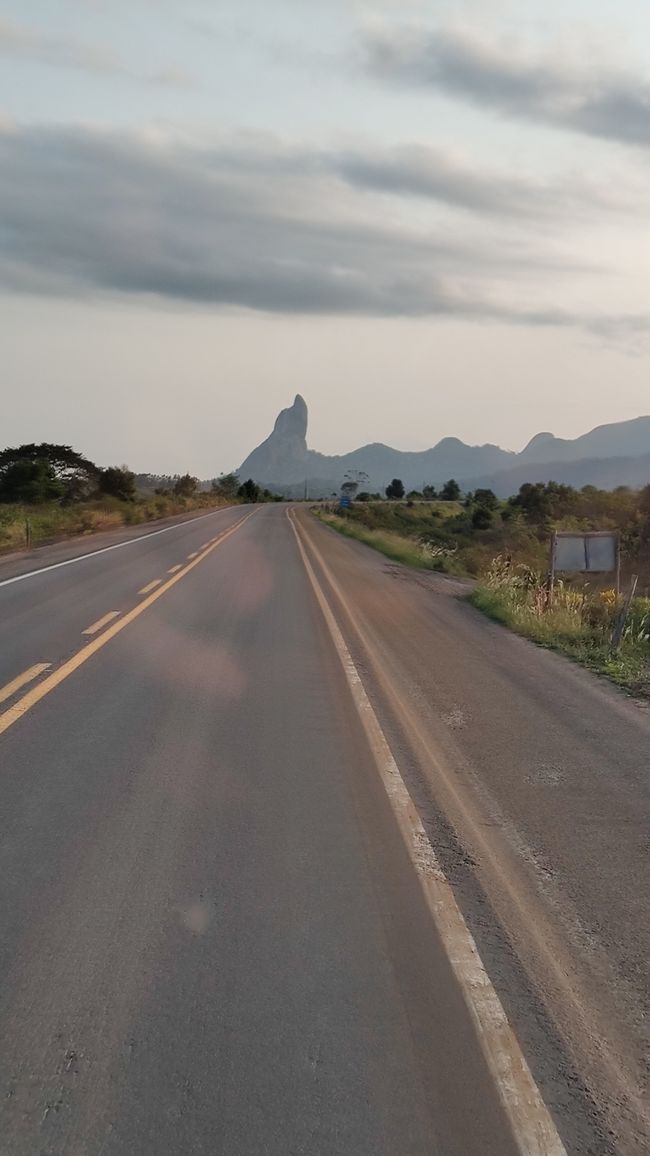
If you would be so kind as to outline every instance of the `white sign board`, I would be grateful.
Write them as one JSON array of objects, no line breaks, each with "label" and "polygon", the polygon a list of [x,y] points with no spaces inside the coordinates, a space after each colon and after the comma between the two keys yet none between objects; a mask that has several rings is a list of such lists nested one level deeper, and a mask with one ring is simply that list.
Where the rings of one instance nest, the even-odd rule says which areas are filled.
[{"label": "white sign board", "polygon": [[583,533],[564,532],[554,535],[554,571],[591,572],[612,572],[617,569],[618,557],[618,535],[614,532],[603,532]]}]

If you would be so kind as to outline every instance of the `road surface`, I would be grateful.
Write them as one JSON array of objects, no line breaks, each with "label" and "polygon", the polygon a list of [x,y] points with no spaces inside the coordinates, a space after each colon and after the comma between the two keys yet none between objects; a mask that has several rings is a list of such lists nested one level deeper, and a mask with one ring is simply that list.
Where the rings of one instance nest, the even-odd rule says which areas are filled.
[{"label": "road surface", "polygon": [[[648,1151],[647,1103],[649,728],[647,714],[582,673],[491,626],[458,600],[455,584],[404,571],[297,512],[273,505],[225,510],[80,558],[103,543],[45,550],[0,568],[0,1151],[11,1156],[151,1154],[465,1156],[529,1152],[632,1153]],[[411,796],[399,819],[399,789],[382,768],[384,741]],[[414,856],[405,825],[421,839]]]}]

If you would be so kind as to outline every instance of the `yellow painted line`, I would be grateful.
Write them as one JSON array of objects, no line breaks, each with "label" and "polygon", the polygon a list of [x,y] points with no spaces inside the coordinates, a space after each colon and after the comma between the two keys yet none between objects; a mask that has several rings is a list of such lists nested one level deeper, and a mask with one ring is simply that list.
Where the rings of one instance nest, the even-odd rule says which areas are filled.
[{"label": "yellow painted line", "polygon": [[177,572],[182,568],[180,563],[170,568],[167,572],[169,574],[173,574]]},{"label": "yellow painted line", "polygon": [[158,586],[161,584],[162,580],[160,578],[153,581],[146,586],[137,592],[141,595],[145,595],[148,594]]},{"label": "yellow painted line", "polygon": [[188,560],[195,559],[198,555],[198,551],[196,552],[191,553],[187,556]]},{"label": "yellow painted line", "polygon": [[566,1150],[479,953],[476,944],[416,808],[325,592],[308,556],[306,543],[336,598],[345,605],[340,587],[318,549],[288,509],[287,514],[308,579],[324,618],[380,776],[431,914],[460,987],[483,1053],[521,1156],[567,1156]]},{"label": "yellow painted line", "polygon": [[40,663],[31,667],[0,689],[0,703],[4,702],[30,682],[36,678],[42,673],[50,668],[51,664],[47,663]]},{"label": "yellow painted line", "polygon": [[116,621],[98,636],[89,641],[85,647],[55,670],[40,683],[29,691],[17,702],[0,715],[0,735],[6,731],[47,695],[64,681],[110,641],[142,614],[177,583],[206,558],[209,554],[234,533],[258,511],[254,510],[221,534],[207,552],[185,567],[152,593],[142,602]]},{"label": "yellow painted line", "polygon": [[97,633],[100,629],[119,616],[120,612],[118,611],[111,611],[86,629],[82,633],[87,636]]}]

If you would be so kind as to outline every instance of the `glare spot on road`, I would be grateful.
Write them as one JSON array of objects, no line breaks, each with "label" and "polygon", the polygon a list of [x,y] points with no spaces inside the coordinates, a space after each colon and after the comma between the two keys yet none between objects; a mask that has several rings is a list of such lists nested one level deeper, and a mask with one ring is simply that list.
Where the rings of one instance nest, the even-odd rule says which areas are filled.
[{"label": "glare spot on road", "polygon": [[194,934],[200,935],[204,934],[212,920],[213,916],[213,911],[212,904],[207,900],[200,898],[181,912],[182,921],[186,928]]}]

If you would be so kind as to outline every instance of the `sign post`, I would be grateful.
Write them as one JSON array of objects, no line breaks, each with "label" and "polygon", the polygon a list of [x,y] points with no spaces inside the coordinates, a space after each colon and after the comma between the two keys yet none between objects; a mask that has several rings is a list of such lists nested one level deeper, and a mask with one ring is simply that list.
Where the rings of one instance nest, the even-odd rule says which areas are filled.
[{"label": "sign post", "polygon": [[554,531],[551,536],[550,547],[548,589],[548,605],[552,606],[555,580],[557,572],[605,573],[609,572],[615,575],[616,598],[620,597],[620,575],[621,563],[619,534],[614,531]]}]

